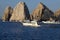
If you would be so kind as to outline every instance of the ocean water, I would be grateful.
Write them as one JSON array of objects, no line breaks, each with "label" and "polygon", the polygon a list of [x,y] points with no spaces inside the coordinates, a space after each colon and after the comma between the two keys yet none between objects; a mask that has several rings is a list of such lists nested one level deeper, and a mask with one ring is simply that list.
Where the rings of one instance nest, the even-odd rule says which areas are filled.
[{"label": "ocean water", "polygon": [[0,22],[0,40],[60,40],[60,24],[41,24],[41,26],[36,28],[37,27],[24,26],[20,23],[18,22]]}]

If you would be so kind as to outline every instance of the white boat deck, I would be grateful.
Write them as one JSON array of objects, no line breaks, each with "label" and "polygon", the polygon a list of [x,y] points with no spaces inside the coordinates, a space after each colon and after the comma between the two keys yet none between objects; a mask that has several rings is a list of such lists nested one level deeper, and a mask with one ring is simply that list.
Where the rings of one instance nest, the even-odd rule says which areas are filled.
[{"label": "white boat deck", "polygon": [[41,25],[38,25],[36,21],[32,21],[28,23],[21,23],[25,26],[30,26],[39,27]]}]

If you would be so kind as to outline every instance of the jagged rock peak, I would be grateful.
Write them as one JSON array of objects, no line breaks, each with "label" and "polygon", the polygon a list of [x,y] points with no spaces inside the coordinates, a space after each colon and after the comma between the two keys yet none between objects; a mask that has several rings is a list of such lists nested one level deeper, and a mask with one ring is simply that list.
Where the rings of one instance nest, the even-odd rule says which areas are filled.
[{"label": "jagged rock peak", "polygon": [[43,7],[44,5],[44,4],[40,2],[37,7],[38,8],[45,8]]},{"label": "jagged rock peak", "polygon": [[56,11],[55,12],[54,14],[56,21],[60,21],[60,9]]},{"label": "jagged rock peak", "polygon": [[10,21],[20,21],[21,22],[30,18],[28,17],[30,16],[28,8],[26,4],[24,3],[26,2],[19,2],[15,7],[13,11],[13,13],[10,19]]},{"label": "jagged rock peak", "polygon": [[36,8],[35,8],[30,16],[31,18],[31,20],[36,20],[37,21],[41,19],[42,9],[43,11],[44,7],[42,3],[40,2]]},{"label": "jagged rock peak", "polygon": [[2,18],[3,21],[9,21],[13,11],[13,8],[11,6],[7,6],[4,11],[4,14]]},{"label": "jagged rock peak", "polygon": [[36,20],[37,21],[41,19],[41,15],[42,11],[44,8],[41,2],[40,2],[36,8],[35,8],[30,16],[31,18],[31,20]]},{"label": "jagged rock peak", "polygon": [[49,7],[48,9],[44,4],[40,2],[37,7],[35,10],[34,8],[34,10],[30,16],[31,16],[31,20],[41,21],[42,20],[48,20],[52,17],[53,13],[50,9],[49,11]]},{"label": "jagged rock peak", "polygon": [[56,11],[54,12],[56,13],[60,13],[60,9]]},{"label": "jagged rock peak", "polygon": [[21,5],[19,4],[24,5],[26,3],[24,2],[19,2],[19,3],[18,2],[16,6]]},{"label": "jagged rock peak", "polygon": [[60,9],[56,11],[55,10],[54,16],[58,17],[60,14]]},{"label": "jagged rock peak", "polygon": [[17,4],[25,4],[25,2],[20,2]]}]

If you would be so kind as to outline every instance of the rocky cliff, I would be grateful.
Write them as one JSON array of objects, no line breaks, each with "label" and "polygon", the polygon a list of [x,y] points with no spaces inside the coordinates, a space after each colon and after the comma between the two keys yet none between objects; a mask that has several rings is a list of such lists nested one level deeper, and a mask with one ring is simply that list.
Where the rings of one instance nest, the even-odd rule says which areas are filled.
[{"label": "rocky cliff", "polygon": [[42,3],[40,2],[37,7],[33,10],[32,14],[29,14],[29,11],[27,5],[26,6],[25,2],[19,2],[15,7],[13,10],[9,5],[6,9],[5,8],[4,14],[2,18],[3,21],[9,21],[22,22],[26,20],[30,20],[43,21],[47,21],[60,20],[59,15],[60,17],[60,12],[59,14],[60,11],[55,12],[55,14],[46,6]]},{"label": "rocky cliff", "polygon": [[52,18],[54,14],[53,13],[50,9],[49,11],[49,7],[48,9],[44,4],[40,2],[37,7],[32,13],[30,16],[31,18],[31,20],[42,21],[40,20],[46,21],[51,19],[49,18]]},{"label": "rocky cliff", "polygon": [[60,9],[58,10],[54,13],[55,19],[56,21],[60,21]]},{"label": "rocky cliff", "polygon": [[22,22],[22,21],[30,19],[30,16],[29,11],[27,5],[23,2],[19,2],[16,6],[13,11],[13,13],[10,19],[10,21],[15,21],[15,22],[19,21]]},{"label": "rocky cliff", "polygon": [[9,21],[12,14],[13,10],[10,6],[7,6],[4,11],[4,14],[2,18],[2,21]]}]

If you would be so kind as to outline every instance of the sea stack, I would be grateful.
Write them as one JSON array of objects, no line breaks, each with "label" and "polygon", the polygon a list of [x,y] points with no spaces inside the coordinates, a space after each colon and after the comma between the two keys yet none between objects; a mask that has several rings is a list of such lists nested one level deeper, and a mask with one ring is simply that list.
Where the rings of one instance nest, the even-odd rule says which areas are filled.
[{"label": "sea stack", "polygon": [[31,18],[31,20],[41,21],[45,21],[50,20],[51,17],[53,17],[54,13],[50,10],[42,3],[40,2],[37,7],[32,13],[30,16]]},{"label": "sea stack", "polygon": [[13,8],[9,6],[7,6],[4,11],[4,16],[3,14],[2,20],[3,22],[8,21],[9,21],[13,11]]},{"label": "sea stack", "polygon": [[25,20],[31,19],[30,18],[30,16],[28,8],[26,4],[24,3],[26,2],[19,2],[14,9],[12,15],[10,19],[10,21],[12,21],[19,22],[17,21],[22,22]]},{"label": "sea stack", "polygon": [[55,20],[58,21],[60,21],[60,9],[56,11],[55,10],[54,17],[55,15]]}]

